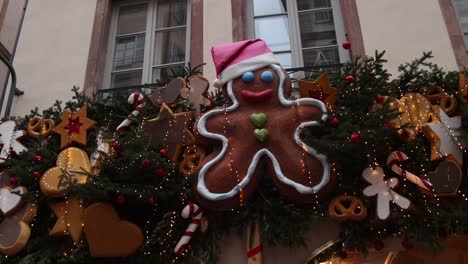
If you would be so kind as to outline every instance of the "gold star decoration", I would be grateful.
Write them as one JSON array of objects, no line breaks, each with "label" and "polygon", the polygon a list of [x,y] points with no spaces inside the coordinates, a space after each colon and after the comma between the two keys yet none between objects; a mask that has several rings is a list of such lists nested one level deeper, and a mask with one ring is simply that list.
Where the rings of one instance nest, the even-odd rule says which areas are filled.
[{"label": "gold star decoration", "polygon": [[81,201],[74,197],[70,197],[63,201],[53,203],[49,205],[52,210],[58,219],[53,227],[49,232],[49,235],[54,236],[63,236],[68,235],[72,238],[75,243],[79,243],[83,227],[84,217],[84,209],[81,204]]},{"label": "gold star decoration", "polygon": [[150,144],[160,144],[167,149],[169,159],[174,162],[178,159],[182,146],[192,144],[194,143],[194,136],[188,128],[193,118],[193,112],[174,113],[166,104],[163,104],[160,109],[159,115],[155,118],[146,122],[143,126],[144,131],[148,134]]},{"label": "gold star decoration", "polygon": [[87,130],[96,124],[96,122],[88,118],[87,117],[87,106],[85,105],[76,112],[72,113],[70,109],[65,109],[62,115],[62,122],[51,130],[61,136],[61,149],[69,145],[74,141],[83,145],[86,145],[87,134]]},{"label": "gold star decoration", "polygon": [[330,86],[328,75],[327,73],[323,73],[316,81],[299,80],[298,83],[301,97],[308,97],[316,99],[321,101],[325,103],[329,109],[334,110],[336,101],[336,95],[340,93],[340,90],[336,88]]}]

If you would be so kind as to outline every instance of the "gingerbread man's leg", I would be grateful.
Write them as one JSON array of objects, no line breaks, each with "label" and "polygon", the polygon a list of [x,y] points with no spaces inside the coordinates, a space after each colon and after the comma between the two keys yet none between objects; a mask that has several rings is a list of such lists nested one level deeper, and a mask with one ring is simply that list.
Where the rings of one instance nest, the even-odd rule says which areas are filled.
[{"label": "gingerbread man's leg", "polygon": [[253,195],[260,180],[258,167],[262,165],[257,165],[254,169],[248,172],[251,161],[256,151],[240,151],[233,149],[242,145],[240,142],[235,142],[231,140],[224,151],[215,151],[207,156],[200,164],[197,183],[197,197],[201,205],[205,207],[223,209],[235,208],[241,206]]},{"label": "gingerbread man's leg", "polygon": [[[274,182],[283,194],[293,201],[303,203],[310,203],[315,202],[313,198],[327,190],[331,181],[332,175],[330,166],[326,159],[326,157],[319,153],[315,153],[318,157],[312,155],[304,149],[298,146],[294,140],[283,141],[281,145],[277,144],[273,144],[269,149],[276,159],[279,166],[275,166],[275,161],[271,158],[272,162],[268,164],[269,173],[273,178]],[[309,151],[316,151],[313,148]]]}]

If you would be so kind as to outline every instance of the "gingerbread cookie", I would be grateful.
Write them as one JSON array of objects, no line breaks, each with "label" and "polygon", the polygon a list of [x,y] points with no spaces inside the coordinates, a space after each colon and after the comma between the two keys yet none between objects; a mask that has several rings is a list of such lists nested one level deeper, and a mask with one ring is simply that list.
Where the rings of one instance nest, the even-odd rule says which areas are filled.
[{"label": "gingerbread cookie", "polygon": [[205,151],[200,146],[196,145],[191,145],[186,147],[182,155],[184,159],[180,162],[179,167],[179,171],[186,177],[194,173],[198,167],[198,166],[200,162],[206,155]]},{"label": "gingerbread cookie", "polygon": [[203,108],[208,106],[212,102],[209,98],[208,93],[209,83],[207,79],[200,75],[196,75],[189,78],[189,86],[184,87],[181,91],[181,97],[187,100],[191,106],[195,109],[195,115],[198,117],[200,113]]},{"label": "gingerbread cookie", "polygon": [[40,116],[36,116],[29,120],[27,127],[27,130],[29,135],[37,137],[41,136],[43,137],[47,137],[52,133],[52,129],[55,125],[55,122],[51,119],[44,119]]},{"label": "gingerbread cookie", "polygon": [[57,166],[49,169],[44,173],[40,180],[40,188],[44,194],[52,196],[62,196],[65,189],[71,184],[77,183],[82,184],[87,181],[87,177],[86,172],[90,172],[91,168],[90,162],[86,152],[80,149],[73,147],[71,147],[64,150],[58,155],[56,164]]},{"label": "gingerbread cookie", "polygon": [[115,210],[110,204],[100,203],[94,203],[85,210],[84,225],[84,230],[89,246],[91,256],[96,257],[118,257],[131,255],[134,252],[143,244],[143,234],[140,228],[136,225],[127,221],[120,220],[120,218]]},{"label": "gingerbread cookie", "polygon": [[4,163],[10,156],[11,152],[15,152],[17,154],[29,150],[18,140],[26,135],[26,131],[22,130],[17,130],[17,123],[11,119],[0,124],[0,144],[3,145],[0,154],[0,163]]},{"label": "gingerbread cookie", "polygon": [[442,110],[449,115],[454,113],[456,109],[457,105],[457,101],[456,98],[445,93],[443,89],[440,87],[433,87],[426,90],[426,96],[431,103],[439,105]]},{"label": "gingerbread cookie", "polygon": [[223,86],[223,92],[232,104],[228,107],[218,108],[205,113],[198,121],[195,129],[200,137],[210,140],[215,149],[201,162],[196,185],[196,194],[199,201],[204,207],[227,209],[241,206],[252,197],[260,180],[264,167],[281,193],[291,200],[302,203],[312,203],[315,197],[320,197],[326,192],[332,177],[331,169],[326,156],[318,152],[318,150],[304,143],[301,137],[302,130],[307,127],[320,127],[327,118],[327,109],[323,102],[310,98],[303,98],[295,100],[287,99],[291,91],[291,82],[288,74],[281,66],[264,42],[257,39],[221,45],[212,48],[212,53],[219,79],[214,86]]},{"label": "gingerbread cookie", "polygon": [[87,117],[87,106],[83,105],[77,112],[73,112],[69,109],[64,109],[62,116],[62,121],[56,126],[51,130],[61,136],[61,149],[69,145],[73,142],[79,143],[86,146],[87,135],[87,131],[97,123]]},{"label": "gingerbread cookie", "polygon": [[362,201],[359,197],[351,195],[339,195],[332,200],[329,205],[328,210],[328,214],[330,218],[336,221],[341,222],[349,220],[354,221],[362,221],[367,215],[367,209]]},{"label": "gingerbread cookie", "polygon": [[[6,216],[0,224],[0,251],[4,254],[9,256],[14,255],[21,251],[27,243],[29,239],[31,231],[29,225],[36,214],[37,209],[35,205],[30,203],[26,204],[19,200],[15,197],[20,195],[12,194],[14,196],[6,195],[13,200],[8,201],[9,206],[8,215],[4,212],[8,209],[2,206],[2,211]],[[12,192],[18,191],[21,194],[25,193],[27,189],[23,187],[19,187],[11,191]],[[4,204],[5,199],[3,191],[2,194],[2,205]]]},{"label": "gingerbread cookie", "polygon": [[8,216],[13,212],[18,209],[21,205],[21,195],[27,192],[27,188],[21,186],[14,189],[8,188],[10,187],[5,187],[0,189],[0,210],[4,215]]}]

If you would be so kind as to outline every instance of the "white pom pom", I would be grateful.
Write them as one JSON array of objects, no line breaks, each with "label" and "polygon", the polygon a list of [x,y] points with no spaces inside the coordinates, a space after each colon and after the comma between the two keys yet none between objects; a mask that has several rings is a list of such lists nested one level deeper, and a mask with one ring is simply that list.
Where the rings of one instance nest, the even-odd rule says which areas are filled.
[{"label": "white pom pom", "polygon": [[213,83],[213,86],[217,88],[221,88],[222,86],[222,85],[219,79],[215,79]]}]

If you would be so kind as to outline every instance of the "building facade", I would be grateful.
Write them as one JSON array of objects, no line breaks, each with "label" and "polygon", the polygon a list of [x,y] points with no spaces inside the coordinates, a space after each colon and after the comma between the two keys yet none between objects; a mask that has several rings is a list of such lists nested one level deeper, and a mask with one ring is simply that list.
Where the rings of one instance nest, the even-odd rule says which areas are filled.
[{"label": "building facade", "polygon": [[[0,50],[5,50],[16,71],[18,89],[25,93],[16,95],[7,81],[8,69],[0,65],[0,83],[2,90],[2,117],[9,114],[15,116],[27,114],[34,107],[41,109],[51,106],[57,99],[65,101],[72,98],[71,87],[80,85],[89,96],[106,89],[124,88],[167,80],[173,70],[178,70],[189,62],[193,66],[205,63],[203,74],[208,80],[214,80],[216,76],[210,50],[213,45],[253,38],[262,38],[268,43],[285,68],[322,67],[338,65],[349,60],[351,56],[373,55],[375,50],[386,51],[387,66],[390,73],[397,74],[397,66],[417,57],[425,51],[432,51],[435,57],[433,61],[447,70],[457,70],[468,65],[468,2],[463,0],[237,0],[49,0],[13,1],[3,0],[0,4]],[[292,252],[274,248],[265,248],[265,263],[299,263],[314,249],[337,236],[338,228],[330,223],[325,223],[314,228],[307,248]],[[245,242],[233,235],[222,243],[223,253],[220,263],[240,263],[238,257],[243,255]],[[340,44],[347,39],[352,43],[350,50],[345,50]],[[12,105],[7,101],[12,93]]]}]

